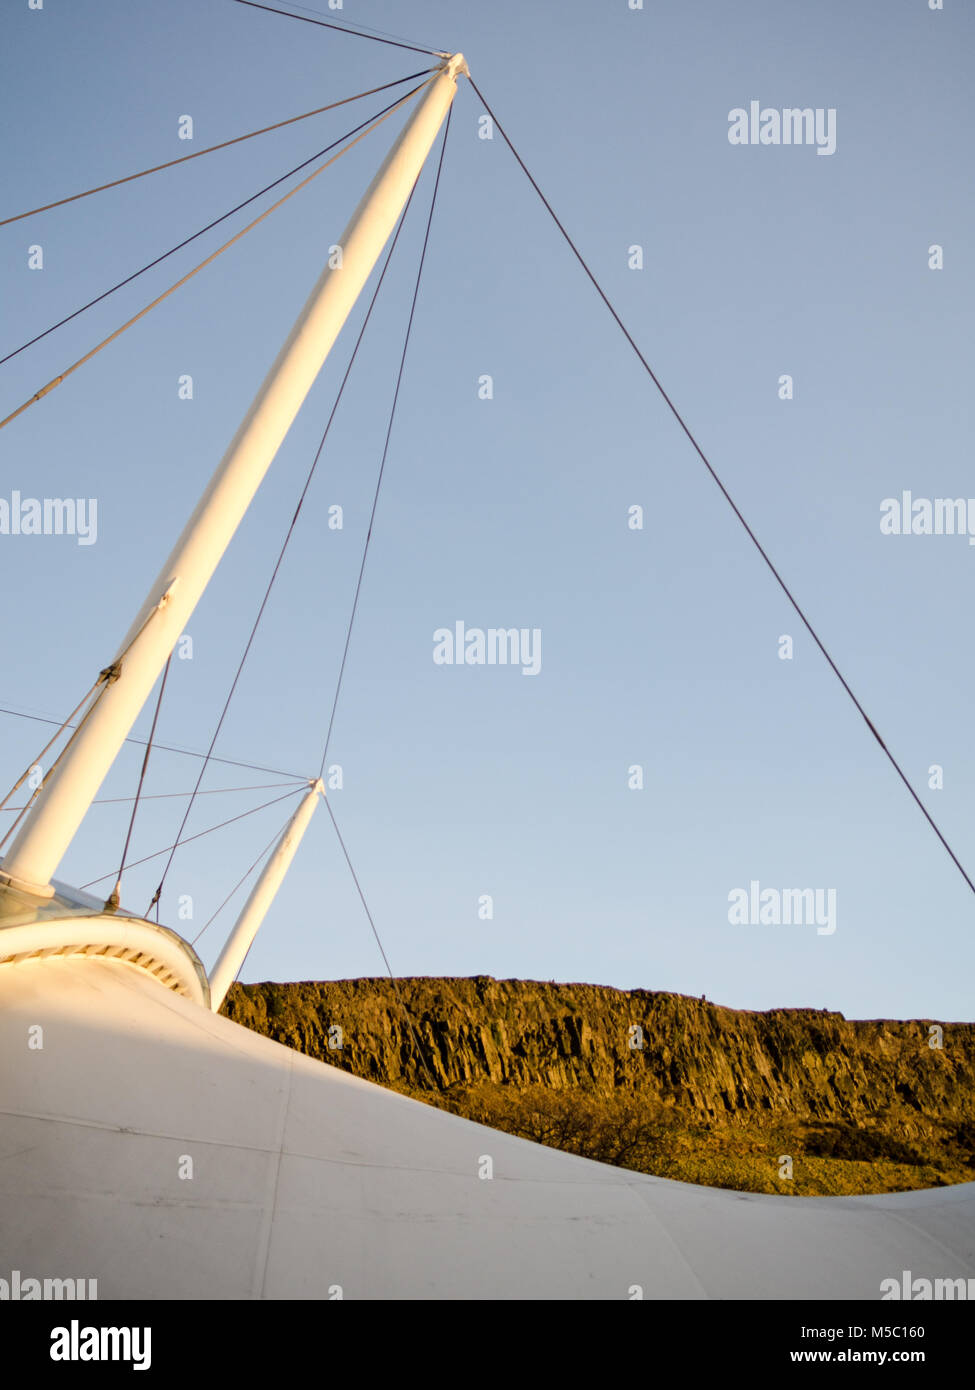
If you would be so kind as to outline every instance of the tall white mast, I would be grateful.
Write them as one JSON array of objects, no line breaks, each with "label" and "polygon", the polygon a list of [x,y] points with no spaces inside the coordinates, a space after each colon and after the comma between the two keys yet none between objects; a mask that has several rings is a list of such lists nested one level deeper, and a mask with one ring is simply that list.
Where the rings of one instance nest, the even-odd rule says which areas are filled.
[{"label": "tall white mast", "polygon": [[246,511],[396,224],[456,93],[456,78],[468,70],[461,54],[446,58],[359,204],[343,236],[341,267],[323,272],[198,505],[122,643],[116,661],[117,674],[94,698],[88,716],[63,760],[44,787],[3,862],[0,877],[17,887],[48,898],[53,893],[49,882]]}]

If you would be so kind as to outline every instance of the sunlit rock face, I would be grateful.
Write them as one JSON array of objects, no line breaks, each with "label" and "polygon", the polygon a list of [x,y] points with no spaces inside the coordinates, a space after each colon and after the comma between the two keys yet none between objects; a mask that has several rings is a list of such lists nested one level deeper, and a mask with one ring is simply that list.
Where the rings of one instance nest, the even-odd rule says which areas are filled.
[{"label": "sunlit rock face", "polygon": [[[398,996],[389,979],[235,986],[225,1006],[228,1016],[282,1043],[362,1077],[444,1101],[458,1113],[543,1139],[546,1125],[526,1126],[520,1095],[549,1110],[549,1129],[565,1129],[556,1104],[540,1098],[540,1088],[588,1103],[597,1121],[603,1103],[605,1123],[631,1121],[634,1106],[658,1120],[658,1136],[684,1130],[688,1161],[681,1163],[680,1145],[666,1144],[656,1163],[650,1139],[633,1165],[669,1176],[758,1190],[809,1194],[900,1190],[970,1180],[975,1174],[975,1024],[922,1021],[851,1021],[836,1013],[806,1009],[747,1012],[673,994],[481,977],[400,980]],[[568,1137],[565,1146],[592,1157],[612,1158],[605,1143]],[[805,1161],[784,1179],[779,1172],[778,1157],[801,1154]],[[702,1147],[729,1158],[708,1166],[699,1161]]]}]

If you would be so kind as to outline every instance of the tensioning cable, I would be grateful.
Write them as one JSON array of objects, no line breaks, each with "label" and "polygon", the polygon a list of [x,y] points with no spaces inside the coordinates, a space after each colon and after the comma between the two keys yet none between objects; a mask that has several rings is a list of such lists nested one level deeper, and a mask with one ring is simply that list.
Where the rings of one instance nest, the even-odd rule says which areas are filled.
[{"label": "tensioning cable", "polygon": [[[243,761],[211,755],[209,761],[244,769],[288,778],[297,783],[307,784],[307,778],[300,774]],[[62,728],[75,729],[76,726],[67,721],[62,721],[7,707],[0,707],[0,715],[7,715]],[[208,757],[200,751],[155,743],[155,750],[198,759]],[[141,747],[145,747],[146,741],[129,735],[124,741]]]},{"label": "tensioning cable", "polygon": [[204,757],[193,793],[185,810],[175,843],[149,907],[158,906],[164,884],[190,814],[196,796],[199,791],[209,760],[224,722],[290,543],[332,425],[374,310],[416,190],[418,179],[414,183],[398,222],[322,435],[308,472],[293,515],[273,568],[210,743],[208,753]]},{"label": "tensioning cable", "polygon": [[94,195],[147,176],[188,162],[345,105],[414,80],[433,70],[426,69],[402,78],[244,134],[177,158],[9,217],[0,219],[0,228],[13,223]]},{"label": "tensioning cable", "polygon": [[[443,136],[414,288],[388,421],[386,434],[354,596],[318,777],[323,776],[360,596],[364,572],[402,384],[407,354],[411,337],[441,179],[450,124],[451,107],[449,108]],[[407,1022],[417,1054],[433,1089],[438,1087],[420,1041],[412,1015],[403,998],[360,882],[327,797],[326,806],[341,849],[372,932],[386,967],[401,1010]]]},{"label": "tensioning cable", "polygon": [[[133,282],[141,276],[246,207],[312,163],[344,140],[357,132],[362,127],[354,127],[351,131],[346,133],[330,144],[317,152],[233,207],[175,245],[87,302],[71,313],[65,316],[44,330],[30,338],[15,349],[0,357],[0,367],[4,364],[99,303],[105,300],[120,289]],[[426,75],[420,72],[413,77]],[[401,83],[387,84],[393,87]],[[414,80],[410,77],[400,81]],[[185,158],[196,158],[195,154]],[[346,100],[354,100],[358,98],[350,98]],[[214,149],[221,147],[215,145]],[[168,166],[158,166],[163,168]]]},{"label": "tensioning cable", "polygon": [[414,320],[443,166],[452,110],[451,106],[448,111],[414,290],[388,421],[384,445],[350,615],[340,667],[320,764],[319,777],[323,777],[335,719],[337,707],[349,651],[353,627],[358,607],[364,572],[375,520],[380,492],[384,475]]},{"label": "tensioning cable", "polygon": [[797,601],[706,455],[585,260],[475,82],[470,78],[472,87],[523,172],[641,364],[784,594],[862,718],[881,749],[971,891],[975,894],[975,885],[898,762],[887,746]]},{"label": "tensioning cable", "polygon": [[402,1011],[407,1021],[418,1055],[433,1089],[439,1089],[419,1040],[411,1013],[402,997],[398,982],[380,938],[358,877],[353,865],[330,804],[326,797],[325,804],[343,854],[365,913],[387,970]]},{"label": "tensioning cable", "polygon": [[[202,790],[196,794],[203,797],[221,794],[238,794],[254,790],[267,790],[288,787],[296,790],[295,781],[299,780],[305,785],[308,779],[291,779],[285,782],[254,784],[248,786],[215,788]],[[143,793],[138,799],[143,802],[171,799],[185,799],[193,794],[191,790],[166,793]],[[137,798],[133,796],[113,797],[96,798],[89,802],[91,806],[132,804]],[[23,806],[2,806],[0,811],[8,813],[25,809]],[[160,747],[154,743],[153,748]]]},{"label": "tensioning cable", "polygon": [[[209,827],[186,838],[181,845],[185,845],[202,838],[294,796],[301,792],[307,792],[308,786],[307,779],[303,779],[301,785],[293,788],[282,795]],[[130,869],[152,861],[169,852],[174,846],[168,846],[127,865]],[[112,870],[80,886],[84,890],[114,877],[116,870]]]},{"label": "tensioning cable", "polygon": [[105,905],[105,912],[114,911],[119,907],[124,872],[146,776],[156,730],[172,662],[172,651],[164,669],[146,746],[121,857],[116,884]]},{"label": "tensioning cable", "polygon": [[[370,123],[355,128],[359,132],[330,159],[326,161],[180,279],[66,369],[0,422],[0,430],[18,417],[31,406],[43,398],[62,382],[166,299],[299,192],[386,120],[426,84],[421,84],[388,107]],[[326,148],[333,148],[336,141]]]},{"label": "tensioning cable", "polygon": [[351,36],[363,38],[388,45],[432,56],[446,56],[438,51],[374,33],[366,32],[330,21],[297,14],[251,0],[234,0],[234,2],[253,8],[337,31]]}]

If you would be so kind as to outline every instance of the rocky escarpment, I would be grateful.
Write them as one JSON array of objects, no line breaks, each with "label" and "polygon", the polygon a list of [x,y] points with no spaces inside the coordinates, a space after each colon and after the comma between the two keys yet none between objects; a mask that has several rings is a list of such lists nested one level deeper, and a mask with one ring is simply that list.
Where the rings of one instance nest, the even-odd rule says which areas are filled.
[{"label": "rocky escarpment", "polygon": [[234,986],[223,1008],[229,1017],[298,1050],[367,1079],[422,1094],[447,1093],[487,1084],[505,1091],[536,1087],[606,1098],[630,1095],[656,1110],[712,1127],[838,1123],[882,1130],[901,1139],[970,1143],[975,1119],[975,1024],[937,1021],[849,1021],[840,1014],[798,1008],[749,1013],[670,993],[478,977],[404,979],[396,990],[388,979]]}]

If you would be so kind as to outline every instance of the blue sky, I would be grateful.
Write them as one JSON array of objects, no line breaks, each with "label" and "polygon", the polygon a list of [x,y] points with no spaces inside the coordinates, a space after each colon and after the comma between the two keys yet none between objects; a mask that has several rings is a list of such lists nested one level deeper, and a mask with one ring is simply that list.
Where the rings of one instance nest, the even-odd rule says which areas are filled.
[{"label": "blue sky", "polygon": [[[479,101],[463,81],[454,108],[441,192],[329,761],[344,771],[331,803],[397,974],[497,975],[675,990],[739,1007],[830,1006],[853,1016],[972,1018],[973,896],[904,790],[569,253],[500,138],[478,139]],[[625,3],[320,3],[308,12],[467,54],[473,75],[863,704],[970,872],[975,870],[972,604],[975,551],[962,536],[880,534],[883,498],[971,496],[972,196],[970,180],[972,14],[959,5],[690,3],[631,11]],[[0,706],[62,718],[115,650],[397,127],[392,121],[0,435],[1,495],[97,498],[98,540],[0,535],[5,627]],[[417,71],[422,56],[218,0],[46,0],[40,12],[17,0],[1,17],[4,216]],[[305,776],[318,771],[432,186],[428,170],[216,753]],[[378,110],[382,95],[1,230],[3,355]],[[164,744],[206,748],[349,353],[358,318],[346,328],[190,626],[194,659],[174,663],[158,732]],[[384,971],[324,808],[320,810],[242,974],[246,980],[342,978]],[[6,365],[0,373],[0,414],[7,413],[242,226],[250,209]],[[162,919],[192,939],[286,817],[281,803],[180,851],[167,880]],[[433,664],[433,631],[455,624],[541,630],[542,671]],[[836,149],[729,144],[729,111],[750,104],[836,109]],[[729,923],[728,894],[756,879],[762,887],[836,890],[836,928]],[[59,873],[78,884],[117,866],[128,807],[94,806]],[[43,725],[0,715],[0,779],[8,786],[48,736]],[[170,799],[141,807],[131,857],[169,845],[183,805]],[[204,796],[193,809],[190,834],[280,794],[285,789]],[[149,793],[188,791],[197,762],[160,752],[151,765]],[[127,873],[123,902],[141,912],[157,882],[159,862]],[[128,747],[101,795],[132,796],[142,753]],[[282,780],[214,765],[205,789]],[[232,922],[231,906],[199,942],[210,964]],[[29,246],[43,246],[44,270],[28,270]],[[944,246],[944,269],[928,269],[930,245]],[[194,142],[176,138],[184,114],[193,116]],[[178,399],[180,375],[193,375],[193,400]],[[794,377],[794,400],[778,399],[781,375]],[[344,507],[342,531],[326,526],[332,504]],[[493,376],[494,399],[477,398],[481,375]],[[644,530],[627,527],[632,505],[644,507]],[[794,637],[794,659],[778,658],[781,635]],[[630,246],[643,247],[644,269],[628,268]]]}]

